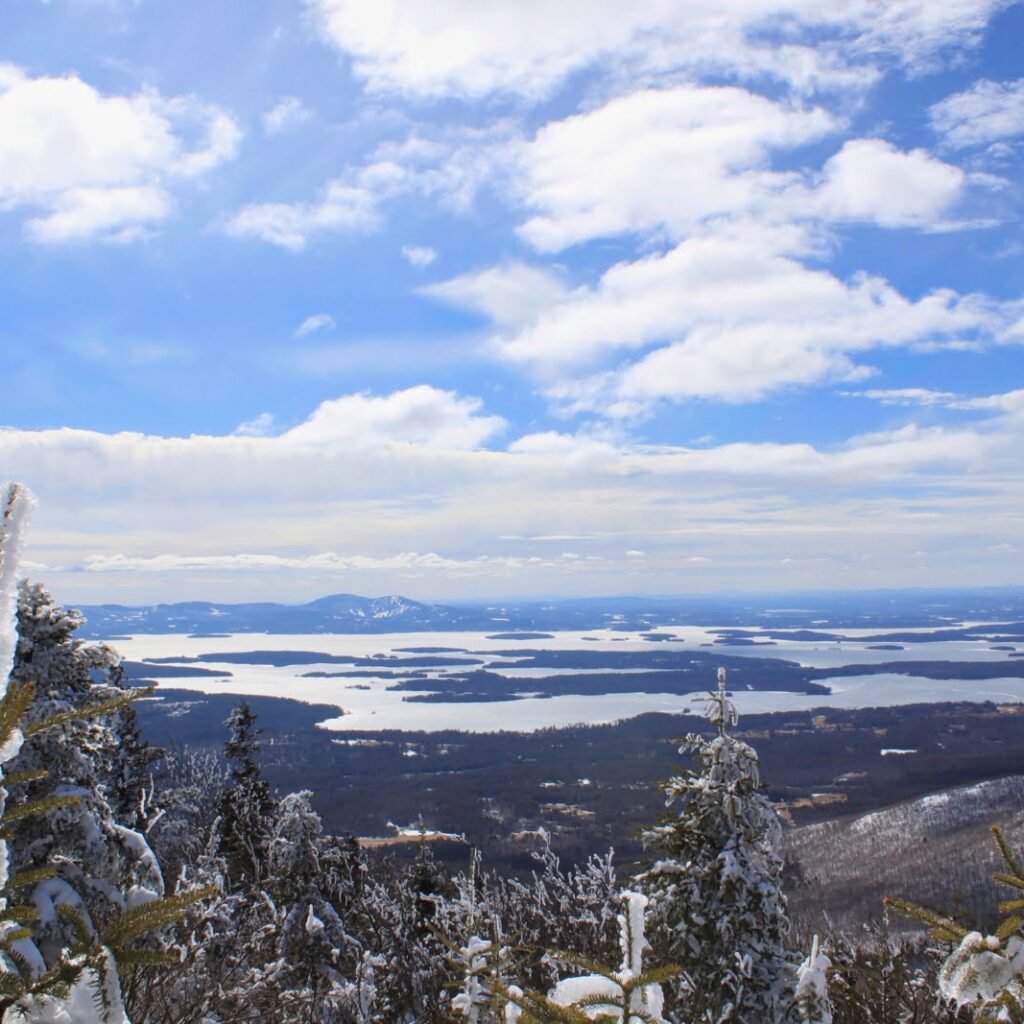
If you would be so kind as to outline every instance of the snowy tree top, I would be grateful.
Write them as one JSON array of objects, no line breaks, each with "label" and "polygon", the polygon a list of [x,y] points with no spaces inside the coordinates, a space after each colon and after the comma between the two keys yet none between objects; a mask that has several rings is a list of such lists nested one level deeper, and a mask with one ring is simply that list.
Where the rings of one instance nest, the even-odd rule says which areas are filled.
[{"label": "snowy tree top", "polygon": [[24,527],[34,501],[29,491],[20,484],[12,483],[2,489],[2,517],[0,521],[0,697],[6,692],[8,678],[13,665],[17,642],[16,616],[18,592],[17,581],[19,559]]},{"label": "snowy tree top", "polygon": [[720,735],[724,735],[730,727],[735,727],[738,723],[738,712],[735,704],[729,697],[726,688],[727,673],[725,667],[719,667],[717,671],[717,690],[709,691],[703,698],[699,698],[705,705],[704,716],[708,721],[717,726]]}]

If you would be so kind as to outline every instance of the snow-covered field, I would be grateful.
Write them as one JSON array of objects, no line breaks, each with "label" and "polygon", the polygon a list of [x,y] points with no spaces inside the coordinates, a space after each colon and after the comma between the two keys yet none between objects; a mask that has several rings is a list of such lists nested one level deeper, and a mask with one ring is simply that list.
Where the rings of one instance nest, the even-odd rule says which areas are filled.
[{"label": "snow-covered field", "polygon": [[[205,661],[198,668],[231,672],[230,680],[204,676],[183,676],[161,680],[161,687],[215,693],[277,697],[337,706],[344,714],[325,720],[323,727],[339,731],[398,729],[414,730],[521,731],[580,723],[604,723],[656,711],[678,712],[687,709],[692,700],[671,694],[639,693],[535,698],[493,703],[423,703],[406,701],[409,692],[390,689],[395,679],[368,677],[307,678],[305,673],[345,671],[349,666],[330,663],[274,666]],[[483,665],[522,680],[521,692],[530,692],[530,676],[567,674],[575,669],[503,669],[509,650],[650,650],[655,644],[636,635],[607,631],[563,632],[542,640],[488,639],[480,633],[407,633],[364,635],[335,634],[295,635],[237,634],[225,637],[189,637],[178,635],[140,635],[115,641],[118,649],[129,660],[194,657],[218,652],[309,651],[337,656],[380,657],[382,670],[389,669],[388,658],[408,654],[410,648],[449,648],[479,656]],[[927,679],[893,673],[822,679],[834,692],[828,696],[766,691],[736,693],[736,702],[743,713],[802,710],[817,707],[856,708],[954,700],[1024,702],[1024,679],[1010,677],[978,681]],[[773,646],[720,645],[702,650],[742,657],[777,657],[816,667],[908,661],[1007,661],[1008,651],[992,651],[987,641],[950,641],[907,644],[903,650],[868,650],[868,643],[851,640],[839,644],[780,641]],[[660,643],[695,652],[716,638],[710,630],[686,625],[663,625],[657,632],[672,632],[679,640]],[[449,669],[427,670],[439,676]]]}]

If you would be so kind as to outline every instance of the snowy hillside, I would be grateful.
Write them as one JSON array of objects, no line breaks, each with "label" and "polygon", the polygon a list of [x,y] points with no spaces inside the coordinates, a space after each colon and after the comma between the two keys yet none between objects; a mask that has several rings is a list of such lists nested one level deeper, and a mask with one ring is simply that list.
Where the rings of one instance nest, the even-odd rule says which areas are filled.
[{"label": "snowy hillside", "polygon": [[787,857],[800,863],[804,883],[791,886],[791,905],[797,914],[809,914],[837,925],[882,915],[882,896],[898,894],[924,904],[948,907],[969,923],[995,906],[997,892],[989,877],[999,864],[989,827],[999,824],[1014,847],[1024,846],[1024,776],[1017,775],[939,792],[851,819],[840,819],[798,828],[788,834]]}]

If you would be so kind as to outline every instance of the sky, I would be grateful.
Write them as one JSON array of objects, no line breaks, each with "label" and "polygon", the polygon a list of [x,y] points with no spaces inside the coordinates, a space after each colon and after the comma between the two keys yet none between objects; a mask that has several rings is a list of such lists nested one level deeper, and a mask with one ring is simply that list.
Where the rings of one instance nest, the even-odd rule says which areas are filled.
[{"label": "sky", "polygon": [[443,599],[1024,584],[1024,4],[990,0],[457,0],[225,0],[2,0],[0,21],[0,479],[23,480],[39,500],[29,537],[27,570],[67,602],[307,600],[333,591]]}]

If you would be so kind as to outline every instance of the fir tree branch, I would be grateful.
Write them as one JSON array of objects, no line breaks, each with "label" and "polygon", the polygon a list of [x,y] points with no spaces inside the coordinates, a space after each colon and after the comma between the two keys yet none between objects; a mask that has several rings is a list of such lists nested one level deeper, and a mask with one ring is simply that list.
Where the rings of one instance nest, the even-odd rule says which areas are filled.
[{"label": "fir tree branch", "polygon": [[929,927],[932,935],[937,941],[952,942],[959,942],[968,934],[967,930],[953,919],[940,913],[899,898],[886,896],[882,901],[886,907],[903,916],[920,921]]},{"label": "fir tree branch", "polygon": [[[32,816],[43,814],[62,808],[76,806],[81,803],[80,797],[72,795],[64,795],[62,796],[53,796],[16,804],[6,809],[2,820],[5,826]],[[5,828],[3,837],[8,838],[10,834]]]},{"label": "fir tree branch", "polygon": [[[1007,843],[1000,826],[994,825],[991,829],[992,834],[1004,862],[1011,873],[1019,880],[1024,883],[1024,868]],[[1019,887],[1024,888],[1024,884]]]},{"label": "fir tree branch", "polygon": [[126,707],[141,698],[154,692],[155,687],[138,688],[113,698],[79,708],[70,709],[28,726],[23,730],[26,738],[32,737],[42,732],[73,721],[111,714]]},{"label": "fir tree branch", "polygon": [[129,942],[151,931],[180,920],[191,906],[216,894],[215,886],[208,886],[184,893],[141,904],[126,911],[108,924],[101,933],[101,942],[116,952]]}]

